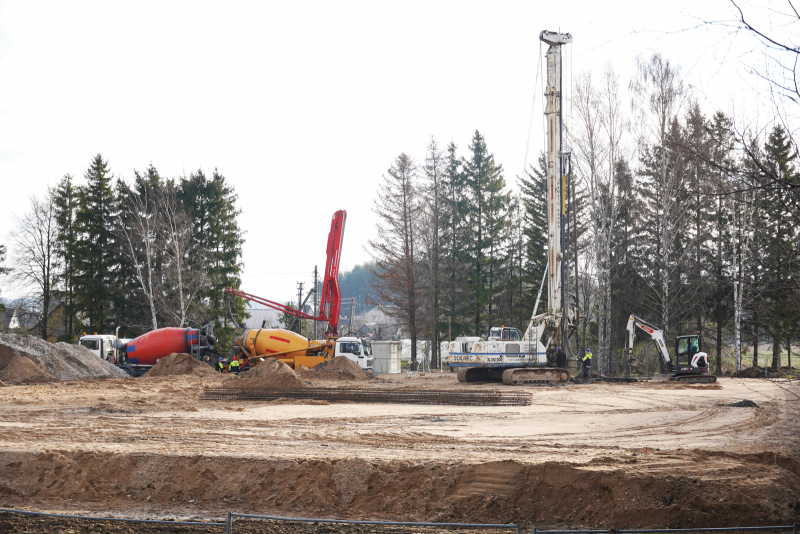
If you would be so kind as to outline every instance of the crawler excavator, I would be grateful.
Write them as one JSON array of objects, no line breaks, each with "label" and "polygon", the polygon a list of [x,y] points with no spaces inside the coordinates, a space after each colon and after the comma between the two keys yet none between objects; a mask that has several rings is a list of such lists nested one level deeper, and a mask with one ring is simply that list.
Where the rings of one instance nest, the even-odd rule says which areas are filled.
[{"label": "crawler excavator", "polygon": [[631,367],[638,367],[638,363],[633,356],[636,328],[653,340],[662,359],[668,373],[653,374],[653,381],[678,381],[684,383],[711,383],[716,382],[716,377],[708,372],[707,354],[701,351],[701,333],[690,335],[677,336],[675,340],[675,360],[671,358],[665,343],[662,330],[631,314],[626,329],[626,349]]},{"label": "crawler excavator", "polygon": [[[548,311],[537,316],[538,299],[524,336],[515,328],[497,327],[491,328],[487,339],[468,343],[458,340],[449,343],[449,365],[457,369],[459,382],[500,381],[509,385],[529,383],[562,384],[569,380],[569,370],[555,367],[557,346],[566,346],[568,330],[577,320],[577,308],[571,309],[566,305],[565,232],[569,219],[567,213],[568,184],[566,170],[569,154],[562,152],[562,59],[561,46],[572,42],[572,35],[546,31],[540,33],[540,40],[549,45],[547,53],[547,81],[545,114],[547,122],[547,174],[548,264],[545,275],[548,288]],[[545,345],[541,342],[543,338],[547,340]]]},{"label": "crawler excavator", "polygon": [[338,339],[338,326],[341,303],[341,295],[338,282],[339,265],[347,211],[341,210],[333,214],[326,252],[327,256],[324,274],[321,303],[317,316],[313,316],[280,303],[259,297],[237,289],[226,288],[227,297],[237,296],[266,306],[301,319],[308,319],[327,323],[324,340],[310,340],[294,332],[283,329],[247,329],[242,324],[238,326],[239,335],[235,341],[235,349],[243,358],[241,365],[243,369],[257,365],[267,358],[275,358],[295,368],[301,366],[312,367],[338,355],[344,355],[353,360],[368,372],[372,369],[370,354],[362,347],[354,346],[362,342],[357,338],[346,338]]}]

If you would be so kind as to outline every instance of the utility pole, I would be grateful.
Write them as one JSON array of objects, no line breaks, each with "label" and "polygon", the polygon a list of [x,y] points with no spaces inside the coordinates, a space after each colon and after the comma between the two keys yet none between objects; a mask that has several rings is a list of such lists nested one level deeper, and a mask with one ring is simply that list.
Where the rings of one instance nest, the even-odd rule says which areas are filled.
[{"label": "utility pole", "polygon": [[[304,282],[298,282],[298,311],[302,311],[303,301],[302,296],[303,292],[303,288]],[[298,329],[297,333],[302,333],[302,320],[298,320]]]},{"label": "utility pole", "polygon": [[[317,316],[319,315],[318,308],[318,288],[319,290],[318,281],[318,272],[317,267],[315,264],[314,273],[314,315]],[[313,329],[314,339],[317,339],[317,323],[316,319],[313,323]]]}]

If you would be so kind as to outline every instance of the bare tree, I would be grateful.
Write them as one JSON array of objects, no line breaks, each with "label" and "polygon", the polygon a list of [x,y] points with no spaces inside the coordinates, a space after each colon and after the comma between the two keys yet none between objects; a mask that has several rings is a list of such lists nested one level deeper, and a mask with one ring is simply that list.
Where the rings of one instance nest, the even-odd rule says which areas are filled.
[{"label": "bare tree", "polygon": [[144,297],[149,307],[152,330],[158,328],[157,300],[162,287],[162,279],[157,260],[162,222],[162,218],[158,210],[157,194],[150,183],[140,179],[137,173],[138,191],[129,191],[122,203],[122,211],[116,232],[123,243],[123,258],[134,266],[135,274],[138,290]]},{"label": "bare tree", "polygon": [[439,306],[441,278],[440,260],[444,243],[442,235],[443,209],[445,189],[444,178],[446,162],[444,156],[435,139],[431,137],[427,148],[427,152],[423,169],[426,179],[425,188],[424,219],[422,235],[426,251],[428,299],[427,307],[428,336],[432,343],[432,351],[431,366],[438,366],[440,356],[439,352],[440,348],[438,326],[440,313]]},{"label": "bare tree", "polygon": [[58,229],[55,206],[53,201],[52,192],[49,188],[47,194],[42,198],[30,196],[30,209],[22,217],[14,216],[15,226],[9,235],[13,246],[13,264],[10,281],[25,292],[25,296],[19,300],[24,303],[27,313],[32,314],[37,320],[42,338],[46,340],[50,333],[48,319],[55,306],[54,298],[60,265],[57,244]]},{"label": "bare tree", "polygon": [[368,242],[375,265],[373,269],[375,294],[384,313],[398,318],[408,330],[411,340],[411,363],[415,366],[417,354],[418,310],[420,303],[419,258],[416,250],[419,230],[417,226],[420,203],[417,193],[417,165],[411,157],[402,152],[397,158],[380,185],[378,198],[373,209],[380,219],[377,225],[377,238]]},{"label": "bare tree", "polygon": [[189,251],[192,234],[191,221],[183,210],[177,198],[173,182],[168,182],[157,196],[157,206],[160,224],[158,228],[160,236],[160,244],[164,247],[165,259],[164,273],[165,287],[159,294],[162,312],[173,319],[179,327],[184,327],[190,319],[196,319],[189,314],[202,289],[206,287],[208,280],[205,258],[200,256],[200,250]]},{"label": "bare tree", "polygon": [[631,81],[630,88],[633,95],[632,106],[635,116],[633,122],[642,159],[649,159],[651,163],[649,174],[652,180],[657,229],[653,232],[657,240],[657,248],[654,259],[657,266],[656,284],[652,287],[660,308],[662,328],[667,332],[670,328],[670,312],[676,300],[676,296],[672,290],[672,278],[677,267],[674,260],[675,245],[678,238],[684,230],[683,219],[687,204],[681,200],[685,176],[674,168],[675,158],[671,160],[669,152],[670,138],[677,126],[676,118],[682,106],[685,97],[679,69],[655,52],[648,61],[638,60],[636,77]]},{"label": "bare tree", "polygon": [[613,239],[620,208],[619,181],[616,176],[617,164],[622,156],[622,138],[627,129],[617,78],[609,64],[604,68],[601,86],[595,89],[590,73],[580,76],[575,86],[573,107],[577,116],[577,125],[571,138],[576,156],[578,173],[588,197],[588,206],[598,293],[598,369],[605,373],[610,372],[611,346],[612,296],[611,292],[612,252]]}]

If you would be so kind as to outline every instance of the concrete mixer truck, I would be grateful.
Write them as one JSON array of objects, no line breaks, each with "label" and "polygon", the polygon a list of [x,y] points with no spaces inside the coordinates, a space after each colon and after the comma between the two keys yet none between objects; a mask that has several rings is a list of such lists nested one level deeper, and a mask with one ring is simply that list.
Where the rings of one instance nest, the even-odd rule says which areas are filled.
[{"label": "concrete mixer truck", "polygon": [[209,322],[199,328],[180,328],[170,327],[157,329],[133,339],[120,339],[115,335],[82,335],[78,342],[101,358],[115,364],[132,376],[140,376],[149,370],[162,358],[174,353],[187,353],[200,360],[216,359],[219,355],[213,350],[217,339],[213,332],[213,323]]}]

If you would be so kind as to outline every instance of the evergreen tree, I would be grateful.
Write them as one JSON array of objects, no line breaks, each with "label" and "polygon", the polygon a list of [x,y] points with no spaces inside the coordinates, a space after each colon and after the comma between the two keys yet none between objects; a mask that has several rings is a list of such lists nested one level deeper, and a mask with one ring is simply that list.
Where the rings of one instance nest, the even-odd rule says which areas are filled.
[{"label": "evergreen tree", "polygon": [[415,368],[417,357],[417,339],[420,323],[419,310],[423,302],[420,284],[419,239],[417,218],[420,207],[417,179],[417,165],[408,155],[401,153],[383,178],[374,210],[378,218],[376,239],[368,242],[375,265],[373,273],[375,282],[374,290],[386,314],[398,318],[411,340],[411,365]]},{"label": "evergreen tree", "polygon": [[445,157],[444,194],[442,200],[443,211],[442,240],[443,244],[441,262],[443,274],[442,293],[443,312],[446,316],[448,339],[452,340],[459,336],[467,335],[471,331],[468,320],[468,304],[467,279],[469,259],[467,224],[469,215],[470,201],[467,192],[466,176],[463,170],[462,161],[457,154],[457,147],[452,141],[447,148]]},{"label": "evergreen tree", "polygon": [[114,197],[111,187],[112,175],[106,162],[99,153],[93,160],[84,175],[86,186],[79,188],[77,196],[78,207],[75,219],[76,234],[75,239],[75,259],[74,293],[76,309],[80,311],[80,319],[85,329],[101,332],[111,328],[112,306],[113,291],[110,284],[111,276],[118,263],[112,231],[114,221],[113,216]]},{"label": "evergreen tree", "polygon": [[[216,168],[210,180],[201,169],[181,179],[178,188],[177,195],[187,215],[192,221],[192,243],[187,249],[189,254],[204,254],[208,259],[208,289],[200,296],[208,305],[208,319],[216,321],[216,334],[219,339],[220,350],[228,350],[232,345],[235,335],[235,328],[230,324],[224,291],[226,287],[239,288],[241,284],[242,260],[242,247],[244,243],[244,233],[239,226],[237,216],[241,213],[236,204],[238,196]],[[237,324],[243,322],[246,316],[243,299],[231,299],[231,311]]]},{"label": "evergreen tree", "polygon": [[[525,177],[517,177],[522,199],[525,246],[524,288],[522,297],[524,304],[532,314],[537,295],[543,279],[547,265],[547,228],[546,205],[546,155],[542,152],[539,156],[537,166],[530,165],[530,170],[526,170]],[[547,309],[547,291],[543,290],[537,314]]]},{"label": "evergreen tree", "polygon": [[[771,178],[765,176],[761,179],[767,187],[764,191],[757,242],[761,243],[760,263],[756,282],[760,287],[760,321],[773,339],[772,369],[778,369],[782,343],[786,340],[798,319],[798,313],[791,305],[796,287],[794,280],[797,270],[797,233],[787,209],[790,205],[785,188],[774,186]],[[770,176],[776,176],[785,183],[797,183],[796,154],[792,146],[790,137],[782,126],[778,125],[770,133],[764,145],[764,163]]]},{"label": "evergreen tree", "polygon": [[487,331],[494,314],[495,285],[500,276],[500,241],[502,233],[503,221],[509,202],[509,195],[505,190],[505,182],[502,172],[502,167],[496,164],[493,155],[488,151],[484,137],[476,130],[470,145],[470,157],[463,160],[464,171],[471,204],[468,213],[468,227],[470,262],[468,285],[471,307],[470,314],[473,320],[473,335],[480,335]]},{"label": "evergreen tree", "polygon": [[53,199],[58,230],[58,252],[62,269],[60,279],[58,296],[62,304],[65,321],[64,335],[61,341],[74,342],[77,329],[75,298],[75,278],[77,270],[76,257],[75,259],[77,236],[75,223],[78,209],[78,190],[73,184],[73,177],[67,173],[59,182],[53,192]]}]

